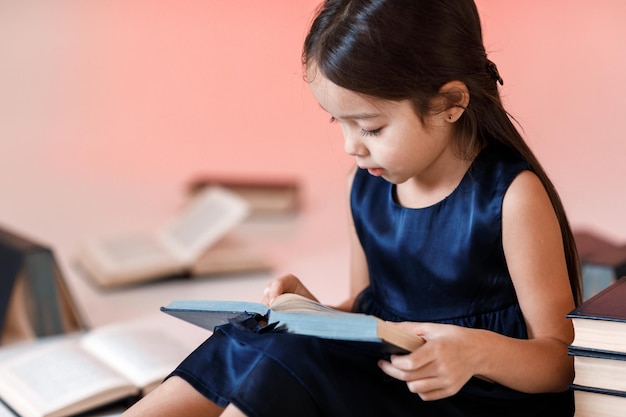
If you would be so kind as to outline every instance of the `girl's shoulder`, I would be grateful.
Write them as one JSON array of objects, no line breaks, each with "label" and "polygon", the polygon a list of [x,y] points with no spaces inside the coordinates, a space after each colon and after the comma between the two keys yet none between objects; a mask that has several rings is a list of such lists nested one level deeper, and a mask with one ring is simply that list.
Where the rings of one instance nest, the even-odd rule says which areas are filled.
[{"label": "girl's shoulder", "polygon": [[530,169],[530,165],[526,159],[518,152],[500,144],[490,144],[482,150],[473,162],[467,174],[468,180],[472,182],[474,186],[478,184],[482,188],[491,190],[498,189],[504,192],[519,174]]}]

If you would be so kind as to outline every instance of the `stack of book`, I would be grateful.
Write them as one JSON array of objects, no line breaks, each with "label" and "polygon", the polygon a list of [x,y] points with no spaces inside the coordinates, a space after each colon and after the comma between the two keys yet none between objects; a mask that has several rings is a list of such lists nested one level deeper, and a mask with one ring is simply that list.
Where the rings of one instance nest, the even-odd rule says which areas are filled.
[{"label": "stack of book", "polygon": [[574,391],[576,411],[575,417],[614,417],[626,415],[626,277],[622,277],[613,284],[583,303],[567,315],[572,319],[575,333],[574,339],[569,348],[569,353],[574,357],[575,377],[571,387]]}]

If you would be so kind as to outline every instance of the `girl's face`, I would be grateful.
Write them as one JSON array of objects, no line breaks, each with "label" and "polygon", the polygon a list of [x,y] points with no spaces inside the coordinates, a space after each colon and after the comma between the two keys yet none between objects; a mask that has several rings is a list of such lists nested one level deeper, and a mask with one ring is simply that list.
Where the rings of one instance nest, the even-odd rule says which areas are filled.
[{"label": "girl's face", "polygon": [[408,100],[398,101],[382,100],[359,94],[336,85],[322,75],[315,67],[307,72],[313,94],[323,109],[331,115],[331,122],[340,123],[343,132],[345,153],[354,156],[359,167],[368,170],[371,175],[381,176],[391,183],[400,184],[412,179],[421,182],[437,181],[451,155],[450,145],[452,136],[452,124],[446,122],[445,112],[425,116],[423,124]]}]

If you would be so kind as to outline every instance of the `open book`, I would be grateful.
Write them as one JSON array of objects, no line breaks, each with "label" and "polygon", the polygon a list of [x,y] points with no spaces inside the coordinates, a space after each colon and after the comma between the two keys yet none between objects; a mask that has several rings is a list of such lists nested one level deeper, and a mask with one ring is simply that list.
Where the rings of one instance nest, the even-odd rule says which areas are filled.
[{"label": "open book", "polygon": [[406,353],[414,350],[425,342],[422,337],[409,333],[392,324],[373,316],[339,311],[295,294],[282,294],[276,298],[269,308],[263,304],[250,302],[227,301],[187,300],[174,301],[160,310],[163,312],[210,330],[219,325],[224,324],[243,313],[258,314],[269,326],[277,322],[277,328],[294,333],[333,339],[380,343],[383,350],[390,353]]},{"label": "open book", "polygon": [[91,410],[126,399],[135,399],[153,389],[192,351],[196,344],[195,340],[183,340],[157,327],[156,323],[132,322],[105,326],[88,332],[24,345],[19,351],[0,360],[0,398],[22,417],[64,417]]},{"label": "open book", "polygon": [[210,187],[195,196],[176,219],[156,233],[131,235],[108,239],[94,239],[85,243],[80,249],[77,256],[79,263],[98,284],[104,287],[115,286],[148,281],[187,273],[206,250],[242,221],[248,215],[248,205],[243,199],[221,187]]}]

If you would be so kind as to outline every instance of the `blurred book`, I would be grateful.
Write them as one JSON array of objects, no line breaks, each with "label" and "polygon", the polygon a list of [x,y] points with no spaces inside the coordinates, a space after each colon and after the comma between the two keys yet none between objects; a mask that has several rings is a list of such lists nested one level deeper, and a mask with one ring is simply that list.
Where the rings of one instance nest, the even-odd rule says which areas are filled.
[{"label": "blurred book", "polygon": [[79,249],[77,256],[78,263],[95,282],[103,287],[109,287],[140,283],[175,276],[188,275],[194,266],[212,246],[224,237],[249,215],[249,207],[245,200],[223,187],[211,186],[204,189],[196,194],[174,220],[160,230],[150,233],[129,235],[110,238],[95,238],[84,243]]},{"label": "blurred book", "polygon": [[258,246],[246,241],[231,233],[222,238],[201,255],[191,267],[190,271],[190,275],[196,277],[250,272],[265,271],[272,269],[273,265],[266,253],[261,250]]},{"label": "blurred book", "polygon": [[248,202],[251,214],[255,215],[259,214],[263,215],[268,214],[288,214],[297,212],[300,206],[300,185],[297,180],[290,178],[239,177],[235,177],[203,175],[198,175],[190,180],[188,184],[188,191],[192,196],[204,188],[217,185],[225,188],[235,193]]},{"label": "blurred book", "polygon": [[76,306],[51,248],[19,233],[0,227],[0,344],[4,345],[36,338],[77,331],[84,327]]},{"label": "blurred book", "polygon": [[626,275],[626,245],[622,245],[612,242],[598,234],[590,231],[581,230],[574,233],[575,240],[581,264],[581,268],[583,288],[583,300],[587,300],[612,284],[620,277]]},{"label": "blurred book", "polygon": [[19,345],[19,349],[0,359],[0,398],[22,417],[67,417],[90,411],[102,411],[127,406],[154,389],[198,344],[193,338],[189,340],[157,322],[139,320],[107,325],[85,332],[44,339]]}]

